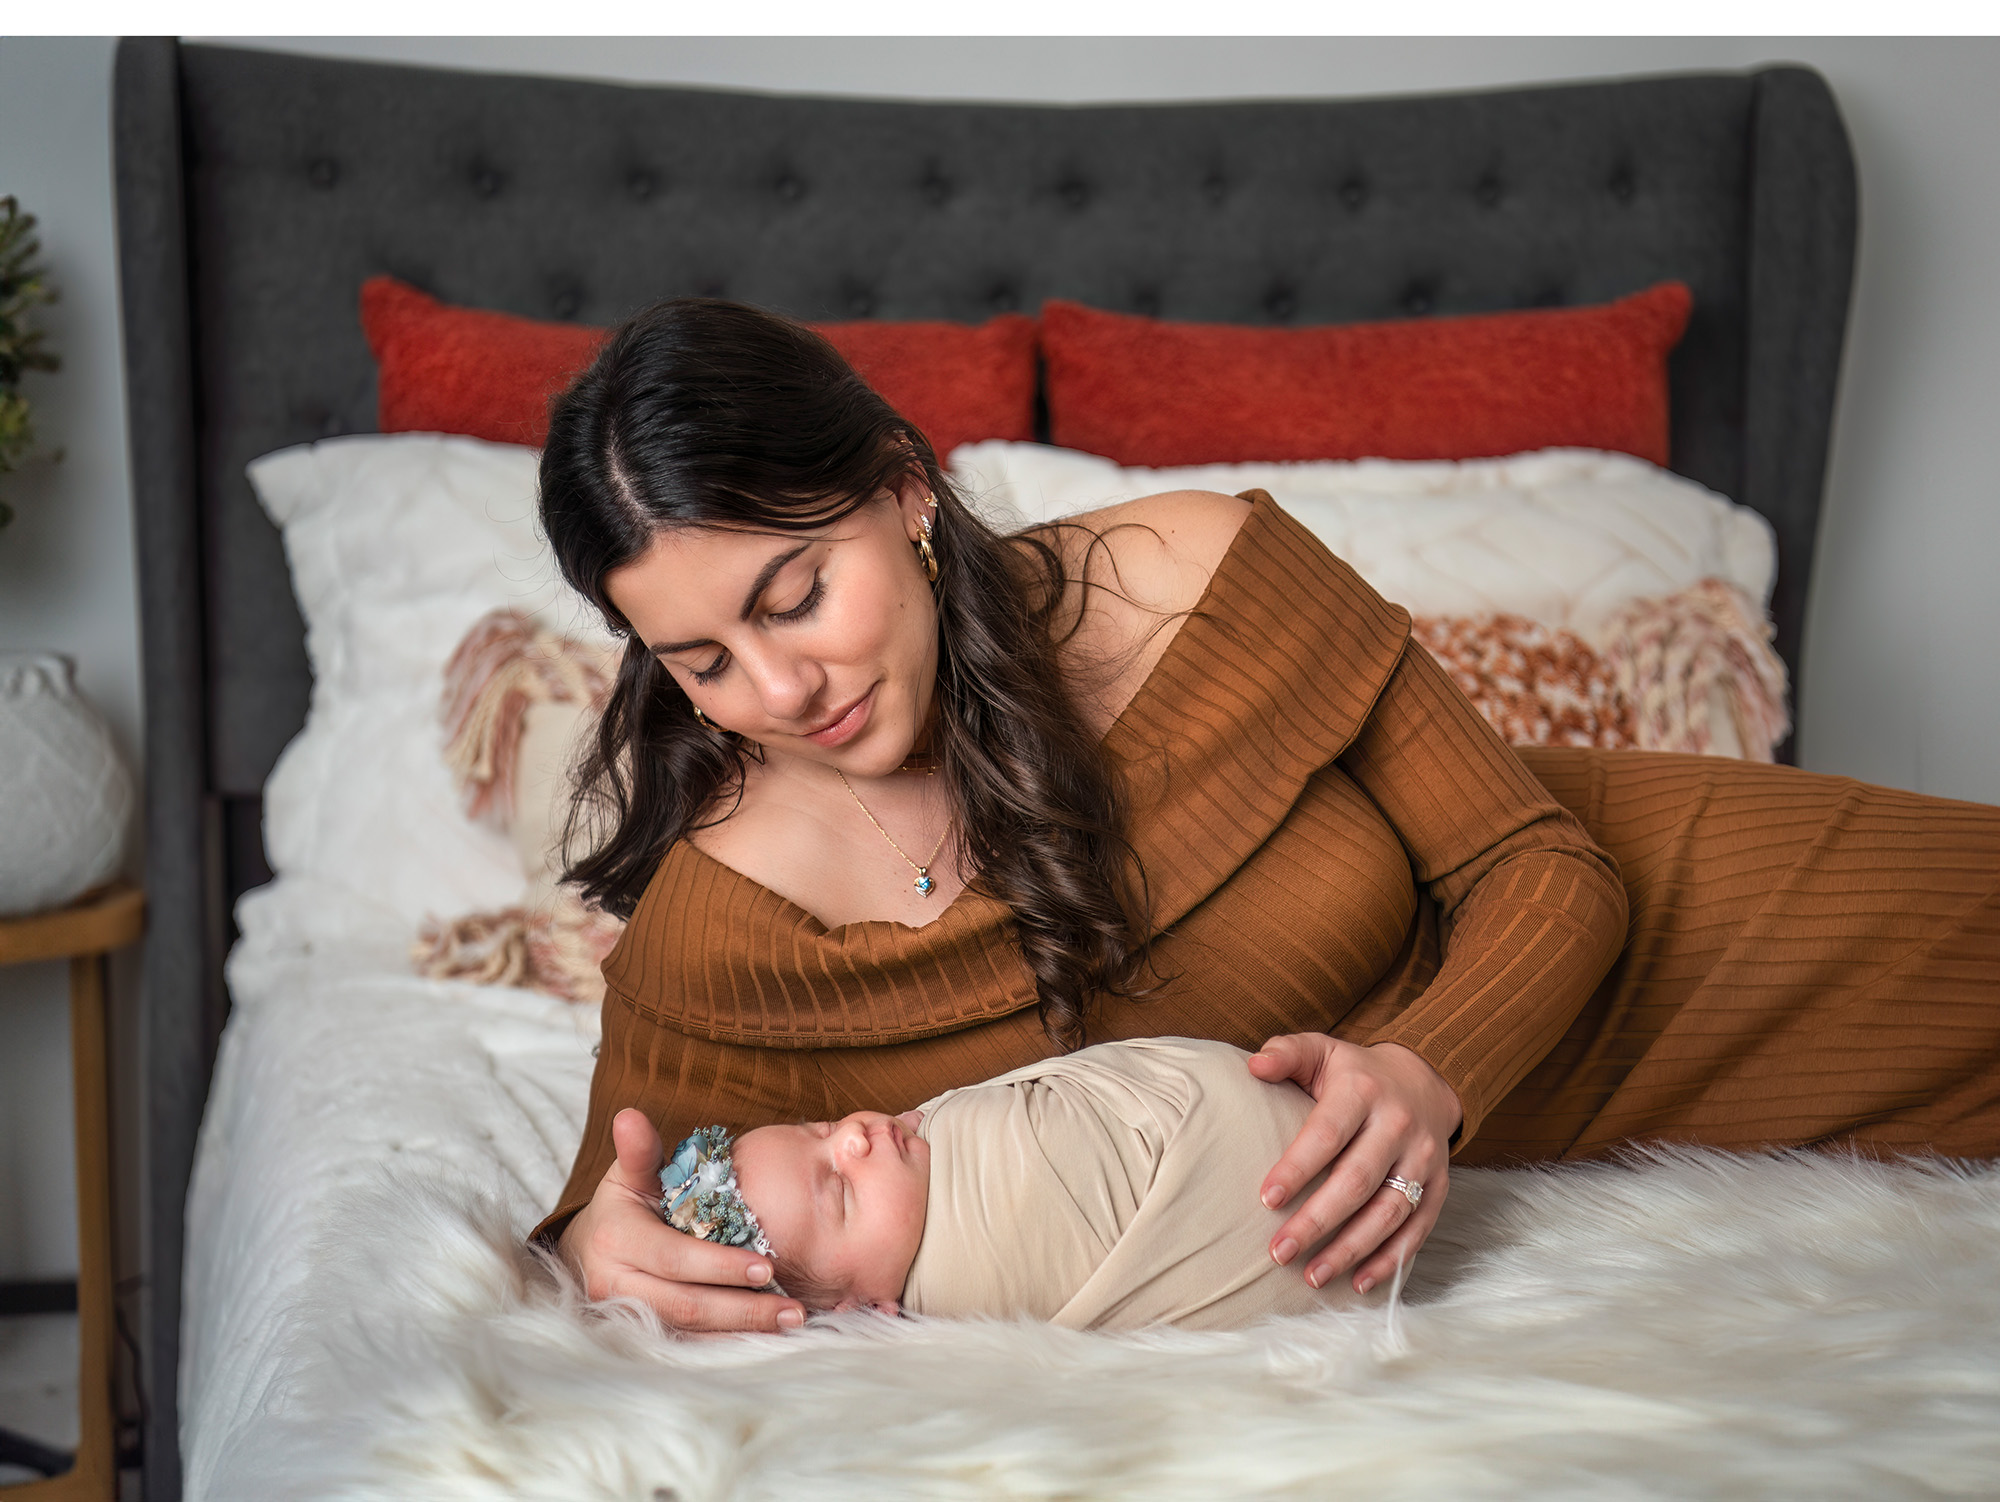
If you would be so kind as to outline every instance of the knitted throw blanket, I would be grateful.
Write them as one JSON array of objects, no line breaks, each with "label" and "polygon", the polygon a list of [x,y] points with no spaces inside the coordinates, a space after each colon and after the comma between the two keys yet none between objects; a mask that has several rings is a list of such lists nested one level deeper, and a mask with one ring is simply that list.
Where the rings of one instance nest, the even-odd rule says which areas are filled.
[{"label": "knitted throw blanket", "polygon": [[[445,756],[469,814],[507,828],[515,822],[517,784],[523,781],[519,764],[523,729],[531,704],[574,703],[601,709],[615,681],[619,654],[554,632],[513,611],[497,610],[477,621],[446,665],[440,714],[447,733]],[[412,960],[419,975],[485,984],[527,986],[577,1003],[598,1004],[603,998],[602,962],[624,929],[621,920],[585,904],[571,888],[558,886],[548,892],[532,891],[523,905],[425,922],[412,946]]]},{"label": "knitted throw blanket", "polygon": [[532,702],[573,702],[602,706],[616,678],[618,656],[541,627],[529,618],[509,610],[496,610],[481,618],[463,640],[446,666],[441,714],[448,736],[444,756],[464,797],[467,813],[506,825],[511,816],[517,755],[525,711]]},{"label": "knitted throw blanket", "polygon": [[[1513,614],[1416,619],[1413,633],[1509,744],[1629,748],[1707,754],[1722,745],[1751,760],[1769,762],[1790,729],[1786,667],[1771,645],[1772,626],[1735,586],[1710,577],[1674,595],[1638,601],[1602,624],[1590,640]],[[1729,716],[1734,746],[1713,719],[1718,706]]]}]

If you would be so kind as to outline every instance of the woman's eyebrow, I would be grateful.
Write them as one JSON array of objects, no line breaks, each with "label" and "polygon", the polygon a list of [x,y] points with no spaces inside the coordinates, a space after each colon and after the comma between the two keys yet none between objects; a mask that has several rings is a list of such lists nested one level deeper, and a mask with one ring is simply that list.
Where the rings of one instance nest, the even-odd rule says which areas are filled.
[{"label": "woman's eyebrow", "polygon": [[[753,613],[759,599],[780,570],[807,550],[813,543],[809,539],[767,561],[750,586],[739,614],[739,619],[747,621]],[[671,643],[654,643],[649,646],[654,654],[669,655],[713,644],[712,639],[703,638]]]}]

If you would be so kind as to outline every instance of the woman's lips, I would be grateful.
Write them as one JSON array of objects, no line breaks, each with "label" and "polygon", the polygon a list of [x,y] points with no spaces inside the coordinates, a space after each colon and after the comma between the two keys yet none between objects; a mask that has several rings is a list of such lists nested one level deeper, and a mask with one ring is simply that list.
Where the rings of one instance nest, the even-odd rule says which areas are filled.
[{"label": "woman's lips", "polygon": [[808,733],[806,738],[823,747],[831,748],[845,743],[860,733],[869,716],[875,691],[871,688],[869,692],[845,710],[837,719],[818,730]]}]

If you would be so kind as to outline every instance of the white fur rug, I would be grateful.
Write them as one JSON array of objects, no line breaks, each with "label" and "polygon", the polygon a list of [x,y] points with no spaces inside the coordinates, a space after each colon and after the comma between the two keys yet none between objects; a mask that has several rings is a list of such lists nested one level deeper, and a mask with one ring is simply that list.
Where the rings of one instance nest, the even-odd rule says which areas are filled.
[{"label": "white fur rug", "polygon": [[676,1342],[635,1311],[582,1312],[572,1290],[517,1248],[517,1227],[478,1194],[387,1181],[345,1205],[339,1242],[323,1249],[279,1411],[256,1428],[234,1474],[259,1477],[259,1498],[528,1498],[696,1502],[772,1498],[1450,1498],[1907,1497],[2000,1495],[2000,1166],[1882,1165],[1836,1157],[1741,1158],[1679,1152],[1625,1165],[1457,1174],[1444,1221],[1399,1299],[1231,1335],[1091,1336],[1026,1325],[963,1325],[851,1316],[790,1336]]}]

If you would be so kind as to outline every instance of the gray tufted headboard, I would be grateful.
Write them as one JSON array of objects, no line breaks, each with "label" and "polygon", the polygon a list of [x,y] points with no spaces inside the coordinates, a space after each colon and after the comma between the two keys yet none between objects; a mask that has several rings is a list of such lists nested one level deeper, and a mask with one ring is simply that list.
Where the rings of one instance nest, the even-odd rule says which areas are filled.
[{"label": "gray tufted headboard", "polygon": [[182,1201],[223,1001],[219,970],[232,897],[264,876],[257,794],[278,752],[304,721],[310,682],[281,548],[242,477],[246,460],[277,447],[374,427],[373,369],[354,314],[362,278],[389,271],[454,302],[606,324],[665,294],[721,293],[810,318],[980,318],[1056,296],[1181,319],[1304,324],[1600,301],[1676,276],[1694,288],[1695,317],[1673,364],[1673,467],[1764,512],[1780,535],[1779,646],[1795,670],[1851,275],[1856,208],[1851,158],[1836,107],[1819,76],[1795,67],[1424,98],[1101,107],[1045,107],[857,101],[618,86],[331,62],[153,40],[123,43],[115,76],[117,179],[145,646],[151,923],[147,964],[147,1496],[177,1496],[175,1376]]}]

